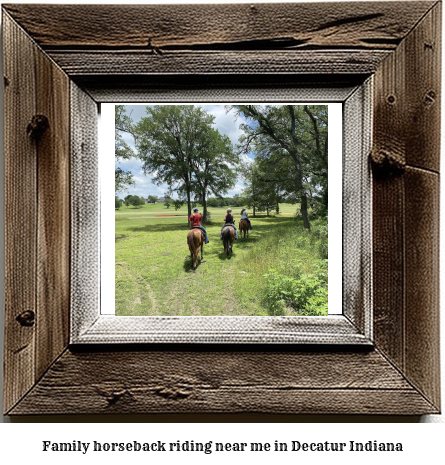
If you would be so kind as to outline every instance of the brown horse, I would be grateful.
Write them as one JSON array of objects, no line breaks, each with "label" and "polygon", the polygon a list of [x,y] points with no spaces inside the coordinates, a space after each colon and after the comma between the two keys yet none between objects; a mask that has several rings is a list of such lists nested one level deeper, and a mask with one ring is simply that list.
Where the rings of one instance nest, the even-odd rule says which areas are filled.
[{"label": "brown horse", "polygon": [[232,245],[235,239],[235,231],[233,227],[229,225],[227,225],[223,228],[222,232],[222,236],[224,248],[224,252],[227,256],[229,260],[231,257],[232,249]]},{"label": "brown horse", "polygon": [[196,269],[198,259],[199,247],[201,247],[201,260],[203,259],[203,255],[204,233],[199,229],[195,228],[190,230],[187,235],[187,244],[188,244],[193,263],[193,269]]},{"label": "brown horse", "polygon": [[244,235],[243,237],[245,238],[247,232],[247,238],[249,235],[249,224],[247,220],[244,219],[240,220],[239,224],[240,238],[242,234],[244,231]]}]

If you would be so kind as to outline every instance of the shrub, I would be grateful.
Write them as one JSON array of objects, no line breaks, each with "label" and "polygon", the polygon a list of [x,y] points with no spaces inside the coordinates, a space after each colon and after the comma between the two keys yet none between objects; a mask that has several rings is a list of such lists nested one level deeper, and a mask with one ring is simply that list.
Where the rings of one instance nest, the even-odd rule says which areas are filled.
[{"label": "shrub", "polygon": [[267,281],[267,305],[272,315],[283,315],[285,308],[292,308],[298,315],[315,316],[327,315],[328,311],[328,291],[327,280],[328,276],[327,265],[327,260],[319,260],[314,264],[315,271],[310,274],[303,273],[303,266],[301,262],[297,260],[293,260],[286,264],[287,272],[292,276],[281,274],[275,269],[270,269],[268,273],[264,275]]}]

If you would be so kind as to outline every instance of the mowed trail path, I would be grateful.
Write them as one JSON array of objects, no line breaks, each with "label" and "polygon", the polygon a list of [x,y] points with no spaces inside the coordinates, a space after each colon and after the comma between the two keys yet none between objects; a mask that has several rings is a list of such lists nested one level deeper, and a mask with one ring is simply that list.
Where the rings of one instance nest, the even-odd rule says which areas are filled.
[{"label": "mowed trail path", "polygon": [[[235,241],[231,261],[224,255],[222,242],[219,238],[222,221],[206,226],[210,241],[204,248],[204,259],[198,263],[197,269],[193,271],[186,239],[188,228],[186,215],[179,216],[163,207],[149,204],[140,209],[123,208],[116,212],[115,235],[116,315],[268,315],[262,303],[265,280],[263,276],[273,264],[256,258],[261,251],[262,238],[271,229],[284,222],[292,221],[289,215],[285,217],[251,218],[254,227],[249,238]],[[223,218],[226,208],[210,209],[214,221],[219,217]],[[235,218],[238,227],[239,213]]]}]

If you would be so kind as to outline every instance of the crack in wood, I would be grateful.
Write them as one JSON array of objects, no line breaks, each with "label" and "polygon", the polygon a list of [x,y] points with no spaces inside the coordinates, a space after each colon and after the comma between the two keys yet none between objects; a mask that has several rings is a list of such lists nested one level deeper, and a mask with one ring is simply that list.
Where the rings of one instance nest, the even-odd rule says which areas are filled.
[{"label": "crack in wood", "polygon": [[334,27],[342,26],[347,24],[356,23],[367,21],[385,16],[383,13],[376,13],[372,14],[352,17],[344,18],[337,20],[329,22],[313,30],[313,32],[317,32],[326,29]]}]

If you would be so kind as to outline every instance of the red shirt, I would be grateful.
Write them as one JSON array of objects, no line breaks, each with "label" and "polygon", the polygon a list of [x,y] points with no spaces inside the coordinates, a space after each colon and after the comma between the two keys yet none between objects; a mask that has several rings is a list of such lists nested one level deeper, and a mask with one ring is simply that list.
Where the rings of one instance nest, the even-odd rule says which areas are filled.
[{"label": "red shirt", "polygon": [[193,214],[190,216],[189,221],[191,221],[191,227],[197,226],[201,226],[201,224],[202,216],[198,213],[194,215]]}]

